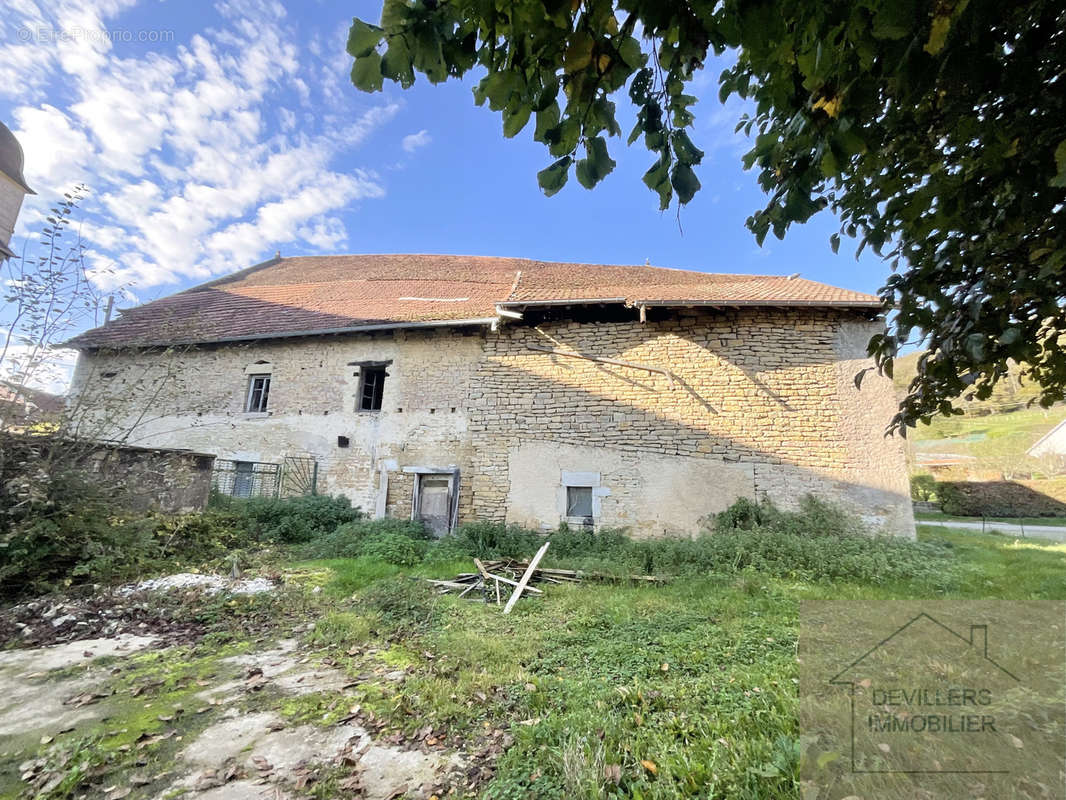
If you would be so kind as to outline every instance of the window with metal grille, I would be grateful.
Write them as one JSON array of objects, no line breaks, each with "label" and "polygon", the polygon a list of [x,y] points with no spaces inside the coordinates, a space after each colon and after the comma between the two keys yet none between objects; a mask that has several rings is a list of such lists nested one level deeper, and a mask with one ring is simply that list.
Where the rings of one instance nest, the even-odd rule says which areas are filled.
[{"label": "window with metal grille", "polygon": [[593,515],[593,502],[592,487],[570,486],[566,486],[566,517],[582,517],[591,518]]},{"label": "window with metal grille", "polygon": [[360,381],[357,404],[357,411],[380,411],[382,406],[383,390],[385,379],[387,375],[385,366],[362,366],[360,372]]},{"label": "window with metal grille", "polygon": [[240,461],[234,461],[234,475],[232,491],[232,496],[243,498],[248,498],[252,496],[255,488],[255,464],[252,462]]},{"label": "window with metal grille", "polygon": [[271,377],[268,375],[251,375],[249,380],[248,391],[245,411],[251,413],[261,413],[267,411]]}]

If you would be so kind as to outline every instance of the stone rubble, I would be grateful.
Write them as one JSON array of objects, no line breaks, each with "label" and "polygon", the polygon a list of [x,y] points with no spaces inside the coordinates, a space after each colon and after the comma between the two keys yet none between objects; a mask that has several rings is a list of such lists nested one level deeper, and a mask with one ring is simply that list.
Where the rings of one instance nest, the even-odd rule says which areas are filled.
[{"label": "stone rubble", "polygon": [[127,595],[139,592],[169,591],[179,589],[199,589],[209,594],[215,594],[223,591],[242,595],[269,592],[276,589],[276,583],[267,578],[233,579],[217,575],[194,573],[179,573],[171,575],[147,580],[140,583],[127,585],[117,590],[118,594]]}]

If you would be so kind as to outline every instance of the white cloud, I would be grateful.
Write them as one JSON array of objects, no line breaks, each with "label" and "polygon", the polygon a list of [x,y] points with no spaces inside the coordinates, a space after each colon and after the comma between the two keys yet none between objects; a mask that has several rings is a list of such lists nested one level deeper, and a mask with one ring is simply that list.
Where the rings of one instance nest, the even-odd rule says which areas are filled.
[{"label": "white cloud", "polygon": [[29,184],[43,197],[61,194],[75,184],[92,180],[96,155],[90,139],[71,117],[53,105],[43,105],[38,108],[23,106],[15,109],[16,135],[23,149],[25,158],[24,173]]},{"label": "white cloud", "polygon": [[[75,183],[87,183],[93,192],[79,213],[87,218],[81,230],[96,279],[106,289],[134,282],[140,289],[210,276],[247,266],[283,245],[325,250],[343,247],[348,235],[340,215],[350,203],[382,196],[384,191],[375,173],[334,166],[398,113],[399,104],[380,100],[372,106],[347,85],[343,40],[337,30],[305,47],[281,5],[271,0],[226,0],[217,6],[219,18],[186,41],[135,57],[103,33],[123,28],[121,13],[136,0],[64,0],[56,5],[17,0],[10,16],[19,25],[64,32],[55,43],[27,42],[0,47],[0,92],[16,99],[13,128],[25,150],[27,179],[41,196],[28,199],[22,229]],[[411,150],[429,142],[427,131],[411,136]]]},{"label": "white cloud", "polygon": [[431,137],[428,130],[424,129],[416,133],[405,136],[402,141],[402,146],[405,152],[412,153],[418,149],[428,145],[431,141]]}]

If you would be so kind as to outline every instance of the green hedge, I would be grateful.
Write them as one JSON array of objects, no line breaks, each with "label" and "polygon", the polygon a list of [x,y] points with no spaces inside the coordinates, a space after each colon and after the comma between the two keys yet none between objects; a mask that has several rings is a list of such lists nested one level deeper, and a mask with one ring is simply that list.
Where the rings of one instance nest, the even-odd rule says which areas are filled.
[{"label": "green hedge", "polygon": [[936,493],[943,513],[958,516],[1019,517],[1066,516],[1066,504],[1048,492],[1061,493],[1061,481],[1032,481],[1023,483],[1011,481],[959,481],[937,483]]}]

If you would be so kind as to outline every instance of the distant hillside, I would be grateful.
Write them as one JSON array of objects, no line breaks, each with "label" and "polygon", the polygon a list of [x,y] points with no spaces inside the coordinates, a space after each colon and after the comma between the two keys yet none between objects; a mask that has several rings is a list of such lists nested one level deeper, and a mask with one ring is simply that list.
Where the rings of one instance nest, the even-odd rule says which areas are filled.
[{"label": "distant hillside", "polygon": [[[1039,386],[1021,377],[1021,366],[1011,361],[1009,368],[1009,376],[998,383],[991,397],[984,401],[969,401],[961,399],[957,402],[967,414],[984,415],[1005,411],[1013,411],[1034,407],[1027,404],[1039,396]],[[905,392],[917,372],[917,362],[921,352],[916,352],[895,359],[893,381],[898,391]]]},{"label": "distant hillside", "polygon": [[[908,433],[912,471],[927,471],[921,464],[922,460],[958,455],[973,461],[959,466],[961,470],[972,473],[995,472],[1010,476],[1049,469],[1051,464],[1040,464],[1026,456],[1026,451],[1042,436],[1066,417],[1066,405],[1058,405],[1046,410],[1028,402],[1039,396],[1038,387],[1019,378],[1020,366],[1012,364],[1009,378],[1002,381],[987,401],[958,401],[965,414],[951,417],[935,417],[929,425],[919,424]],[[915,375],[918,352],[896,359],[894,366],[894,383],[899,392],[904,393]]]}]

